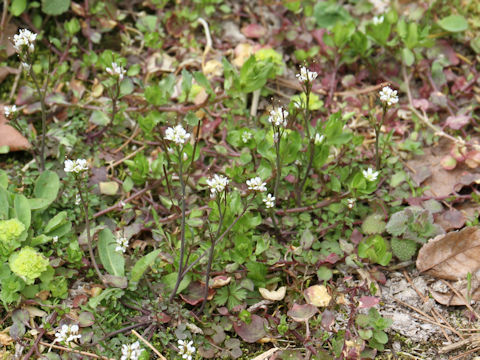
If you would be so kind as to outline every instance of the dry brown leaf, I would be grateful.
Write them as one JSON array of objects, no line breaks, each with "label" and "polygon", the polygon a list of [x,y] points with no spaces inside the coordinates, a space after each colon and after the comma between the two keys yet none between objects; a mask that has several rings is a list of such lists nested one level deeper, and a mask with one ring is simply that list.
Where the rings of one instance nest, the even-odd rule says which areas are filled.
[{"label": "dry brown leaf", "polygon": [[[13,343],[13,340],[7,333],[3,332],[1,333],[0,334],[0,344],[4,346],[8,346]],[[5,330],[7,330],[6,328]]]},{"label": "dry brown leaf", "polygon": [[[466,305],[465,299],[467,298],[467,287],[466,285],[461,288],[456,288],[458,292],[464,296],[460,297],[452,291],[445,293],[438,292],[436,291],[430,290],[432,297],[439,303],[443,305],[450,306],[462,306]],[[477,288],[471,295],[471,300],[476,301],[480,301],[480,288]]]},{"label": "dry brown leaf", "polygon": [[21,133],[11,126],[6,123],[7,121],[3,114],[3,106],[2,108],[2,114],[0,114],[0,146],[8,146],[10,151],[20,151],[30,149],[31,145],[25,137]]},{"label": "dry brown leaf", "polygon": [[327,307],[331,300],[331,297],[327,289],[324,285],[315,285],[308,288],[304,291],[304,296],[307,303],[319,307]]},{"label": "dry brown leaf", "polygon": [[452,280],[458,280],[465,279],[468,273],[473,274],[480,268],[480,229],[477,227],[467,227],[460,231],[447,233],[446,235],[440,235],[432,239],[420,249],[416,263],[418,269],[422,272],[427,272],[434,277]]},{"label": "dry brown leaf", "polygon": [[279,289],[271,291],[265,288],[259,288],[260,293],[264,299],[274,301],[278,301],[283,300],[286,294],[286,288],[287,287],[283,286],[279,288]]}]

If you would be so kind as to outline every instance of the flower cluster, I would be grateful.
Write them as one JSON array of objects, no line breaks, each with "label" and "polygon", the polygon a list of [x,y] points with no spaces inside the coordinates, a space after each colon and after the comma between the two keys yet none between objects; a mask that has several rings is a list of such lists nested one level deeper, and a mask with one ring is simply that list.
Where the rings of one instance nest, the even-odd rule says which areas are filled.
[{"label": "flower cluster", "polygon": [[225,189],[229,182],[228,178],[224,176],[216,174],[212,177],[214,178],[209,179],[206,181],[208,186],[209,186],[211,193],[211,197],[213,198],[217,195],[222,193]]},{"label": "flower cluster", "polygon": [[252,138],[252,133],[248,131],[244,131],[242,135],[242,140],[245,144],[246,143]]},{"label": "flower cluster", "polygon": [[173,128],[171,127],[167,128],[166,132],[165,133],[165,139],[171,141],[172,141],[178,145],[183,144],[190,138],[191,134],[188,133],[182,126],[183,125],[178,125]]},{"label": "flower cluster", "polygon": [[264,183],[260,177],[256,177],[246,181],[246,183],[248,187],[249,190],[255,190],[253,191],[263,192],[267,191],[266,184],[267,183]]},{"label": "flower cluster", "polygon": [[13,114],[17,112],[17,108],[16,105],[11,105],[13,106],[4,106],[4,113],[6,118],[10,118]]},{"label": "flower cluster", "polygon": [[123,80],[124,75],[126,72],[126,71],[123,67],[114,62],[113,61],[111,67],[108,67],[105,69],[108,74],[112,76],[118,76],[120,80]]},{"label": "flower cluster", "polygon": [[67,325],[65,324],[63,325],[62,325],[61,329],[55,333],[55,337],[56,337],[55,341],[60,342],[65,342],[68,346],[71,342],[75,342],[76,340],[81,338],[81,334],[78,334],[79,330],[79,326],[75,324],[71,325]]},{"label": "flower cluster", "polygon": [[17,53],[21,54],[26,47],[31,54],[34,50],[34,43],[36,39],[37,35],[37,34],[33,33],[27,29],[20,29],[19,34],[15,34],[13,38],[13,45]]},{"label": "flower cluster", "polygon": [[383,23],[384,19],[384,16],[382,15],[378,16],[374,16],[372,19],[372,22],[374,25],[378,25],[382,23]]},{"label": "flower cluster", "polygon": [[196,350],[196,349],[193,345],[193,341],[185,342],[187,341],[182,340],[178,340],[179,354],[183,356],[181,357],[186,360],[192,360],[194,354]]},{"label": "flower cluster", "polygon": [[348,199],[347,200],[347,206],[349,209],[353,209],[354,205],[355,207],[356,199],[354,198],[350,198]]},{"label": "flower cluster", "polygon": [[316,79],[318,75],[318,73],[313,71],[308,70],[305,66],[302,66],[300,69],[300,73],[295,75],[300,82],[304,83],[307,82],[310,82]]},{"label": "flower cluster", "polygon": [[120,252],[125,253],[126,250],[128,246],[128,239],[124,237],[118,236],[116,239],[116,243],[117,245],[115,249],[116,252]]},{"label": "flower cluster", "polygon": [[17,219],[13,218],[8,220],[0,220],[0,243],[8,243],[14,240],[20,236],[25,229],[24,224]]},{"label": "flower cluster", "polygon": [[382,88],[382,89],[379,93],[380,99],[383,103],[388,105],[389,106],[398,103],[398,98],[397,91],[392,89],[388,86]]},{"label": "flower cluster", "polygon": [[137,341],[132,344],[126,345],[128,344],[123,344],[121,349],[122,355],[120,359],[121,360],[138,360],[141,354],[144,350],[145,349],[140,348],[140,345],[138,341]]},{"label": "flower cluster", "polygon": [[263,200],[263,201],[265,204],[266,208],[273,208],[275,205],[275,199],[276,199],[273,195],[269,193]]},{"label": "flower cluster", "polygon": [[87,160],[83,159],[71,160],[66,159],[64,165],[64,171],[67,173],[73,172],[74,173],[80,173],[84,171],[88,170],[88,165]]},{"label": "flower cluster", "polygon": [[371,182],[376,180],[377,179],[380,172],[378,171],[373,171],[373,169],[371,168],[366,169],[368,170],[364,170],[362,171],[363,175],[367,181],[371,181]]},{"label": "flower cluster", "polygon": [[319,145],[322,144],[325,138],[325,136],[323,135],[319,135],[321,134],[316,133],[314,140],[315,145]]},{"label": "flower cluster", "polygon": [[9,259],[9,264],[11,271],[24,280],[27,285],[33,284],[36,278],[40,277],[40,276],[47,268],[49,264],[49,260],[32,248],[27,246],[22,248],[19,252],[12,254]]},{"label": "flower cluster", "polygon": [[279,108],[270,111],[270,115],[268,118],[268,122],[276,126],[281,127],[279,126],[286,127],[287,125],[287,118],[289,114],[288,112],[281,107],[277,107]]}]

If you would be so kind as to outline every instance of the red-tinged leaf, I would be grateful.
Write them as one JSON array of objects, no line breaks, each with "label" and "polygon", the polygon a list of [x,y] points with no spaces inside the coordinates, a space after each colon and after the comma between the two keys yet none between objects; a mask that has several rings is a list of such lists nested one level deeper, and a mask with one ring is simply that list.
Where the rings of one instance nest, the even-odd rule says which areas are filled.
[{"label": "red-tinged leaf", "polygon": [[378,304],[380,300],[380,298],[379,297],[369,296],[362,296],[359,300],[359,308],[370,308]]},{"label": "red-tinged leaf", "polygon": [[446,170],[452,170],[456,167],[457,163],[456,159],[452,156],[451,155],[447,155],[443,157],[440,162],[442,167]]},{"label": "red-tinged leaf", "polygon": [[251,321],[248,325],[242,321],[234,321],[233,325],[235,331],[245,342],[249,343],[253,343],[263,338],[266,334],[265,328],[267,325],[266,319],[254,314],[251,317]]},{"label": "red-tinged leaf", "polygon": [[465,115],[459,115],[455,116],[449,116],[446,120],[446,125],[450,127],[451,129],[458,130],[462,128],[467,125],[470,121],[471,116]]},{"label": "red-tinged leaf", "polygon": [[422,109],[420,110],[426,111],[428,110],[430,106],[430,102],[426,99],[414,99],[412,102],[414,107],[417,108]]},{"label": "red-tinged leaf", "polygon": [[165,323],[163,324],[170,322],[171,318],[170,316],[163,312],[161,312],[156,314],[156,320],[161,323]]},{"label": "red-tinged leaf", "polygon": [[383,285],[385,285],[385,284],[387,280],[385,274],[381,271],[377,269],[370,271],[370,274],[372,278],[373,279],[379,283]]},{"label": "red-tinged leaf", "polygon": [[[187,303],[194,306],[198,304],[203,301],[204,297],[205,289],[205,285],[197,281],[190,283],[186,290],[179,296]],[[207,299],[209,299],[213,296],[215,292],[213,289],[209,289]]]},{"label": "red-tinged leaf", "polygon": [[473,151],[468,152],[465,157],[466,157],[465,162],[470,168],[477,168],[480,164],[480,152],[476,150],[471,150]]},{"label": "red-tinged leaf", "polygon": [[78,320],[78,325],[81,327],[88,327],[94,324],[95,320],[95,316],[90,312],[85,311],[81,313],[80,314]]},{"label": "red-tinged leaf", "polygon": [[266,30],[262,25],[256,24],[251,24],[244,26],[241,30],[242,34],[249,38],[260,38],[266,35]]},{"label": "red-tinged leaf", "polygon": [[340,260],[340,257],[335,253],[330,253],[322,262],[321,260],[321,264],[326,263],[334,264]]},{"label": "red-tinged leaf", "polygon": [[207,138],[211,136],[216,130],[223,120],[220,116],[214,119],[216,120],[210,121],[203,121],[203,124],[201,128],[201,136],[205,138]]},{"label": "red-tinged leaf", "polygon": [[352,231],[352,232],[350,240],[355,244],[359,244],[363,238],[363,236],[361,232],[356,228]]},{"label": "red-tinged leaf", "polygon": [[35,93],[34,89],[26,86],[21,86],[23,87],[20,87],[17,93],[16,102],[15,100],[15,105],[19,106],[24,105],[30,103],[33,99],[35,95]]},{"label": "red-tinged leaf", "polygon": [[74,297],[72,305],[73,308],[77,308],[82,305],[86,304],[86,303],[88,300],[88,296],[84,294],[80,294]]},{"label": "red-tinged leaf", "polygon": [[217,310],[221,315],[225,316],[229,315],[229,312],[227,307],[221,307],[217,308]]},{"label": "red-tinged leaf", "polygon": [[287,313],[287,315],[297,322],[302,322],[306,321],[312,317],[316,314],[317,314],[318,310],[314,305],[308,304],[304,304],[302,305],[295,303],[292,307]]},{"label": "red-tinged leaf", "polygon": [[436,222],[446,231],[448,231],[462,228],[465,225],[466,219],[462,212],[455,209],[451,209],[443,213],[436,218]]},{"label": "red-tinged leaf", "polygon": [[214,288],[219,288],[227,285],[231,282],[231,278],[230,276],[220,275],[215,277],[214,277],[211,282],[209,287]]},{"label": "red-tinged leaf", "polygon": [[321,321],[321,325],[323,329],[329,332],[333,330],[331,328],[335,321],[335,315],[332,311],[328,310],[324,310],[322,313]]}]

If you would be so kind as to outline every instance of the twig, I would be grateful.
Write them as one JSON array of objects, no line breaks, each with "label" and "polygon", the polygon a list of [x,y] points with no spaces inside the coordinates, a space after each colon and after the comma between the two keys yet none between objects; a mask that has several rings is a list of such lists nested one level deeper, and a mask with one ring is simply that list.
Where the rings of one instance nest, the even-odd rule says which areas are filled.
[{"label": "twig", "polygon": [[476,318],[480,320],[480,315],[474,310],[470,304],[466,299],[464,295],[462,294],[456,289],[448,282],[442,279],[441,281],[446,285],[461,299],[465,302],[465,306],[476,316]]},{"label": "twig", "polygon": [[94,354],[89,352],[77,350],[62,346],[48,343],[46,342],[40,341],[39,344],[50,347],[60,350],[68,352],[70,352],[86,356],[92,358],[106,360],[115,360],[115,359],[102,356]]},{"label": "twig", "polygon": [[339,196],[332,199],[327,199],[320,202],[314,205],[313,205],[302,207],[293,208],[284,210],[280,210],[276,211],[276,215],[282,216],[291,213],[305,212],[314,210],[323,207],[327,206],[333,203],[337,202],[341,199],[349,195],[351,193],[347,192],[345,193],[344,193]]},{"label": "twig", "polygon": [[167,360],[153,345],[144,338],[137,332],[134,330],[132,330],[132,333],[136,336],[146,345],[161,359],[163,360]]}]

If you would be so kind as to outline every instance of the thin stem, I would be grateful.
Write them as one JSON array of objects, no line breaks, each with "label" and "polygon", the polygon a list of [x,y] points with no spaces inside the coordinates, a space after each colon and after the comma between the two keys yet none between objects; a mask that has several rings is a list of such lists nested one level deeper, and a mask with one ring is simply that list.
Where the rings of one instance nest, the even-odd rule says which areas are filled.
[{"label": "thin stem", "polygon": [[380,170],[381,162],[381,158],[382,154],[380,153],[379,146],[380,139],[381,133],[381,128],[384,122],[386,116],[387,108],[384,104],[383,109],[382,118],[380,124],[376,124],[374,125],[375,133],[375,138],[376,136],[375,143],[376,163],[376,171]]},{"label": "thin stem", "polygon": [[[219,213],[219,222],[217,231],[214,239],[213,239],[210,247],[208,260],[205,278],[205,287],[204,298],[201,306],[198,313],[202,313],[206,304],[207,299],[208,295],[209,284],[209,280],[213,259],[214,255],[215,243],[215,239],[217,239],[220,234],[221,229],[223,224],[224,214],[221,208],[221,201],[220,197],[217,197],[216,201]],[[226,198],[226,191],[224,194]]]},{"label": "thin stem", "polygon": [[[45,95],[40,88],[38,81],[35,74],[33,70],[33,65],[30,68],[30,75],[33,81],[38,94],[40,98],[41,109],[42,115],[42,132],[41,143],[40,166],[40,170],[43,172],[45,169],[45,148],[46,126],[46,112]],[[46,89],[46,84],[45,87]]]},{"label": "thin stem", "polygon": [[181,188],[181,211],[182,215],[181,220],[181,233],[180,254],[178,274],[176,283],[174,288],[169,298],[170,302],[176,294],[183,276],[182,276],[184,256],[185,254],[185,236],[186,214],[186,203],[185,199],[186,193],[186,186],[185,182],[183,178],[183,147],[179,149],[178,153],[179,167],[179,177]]},{"label": "thin stem", "polygon": [[301,206],[301,199],[303,190],[310,171],[313,164],[315,149],[314,139],[311,137],[310,130],[310,126],[311,116],[309,106],[309,101],[311,90],[311,84],[306,84],[306,94],[305,117],[305,125],[307,137],[309,140],[309,160],[305,174],[305,175],[297,189],[297,206]]},{"label": "thin stem", "polygon": [[84,211],[85,217],[85,221],[87,237],[87,242],[89,253],[90,259],[99,279],[104,283],[104,279],[96,262],[94,255],[90,230],[90,224],[88,212],[88,204],[85,198],[84,198],[80,184],[81,179],[78,179],[76,175],[76,185],[82,204]]},{"label": "thin stem", "polygon": [[281,177],[281,162],[280,147],[280,143],[283,132],[280,132],[280,130],[274,127],[274,131],[277,135],[276,143],[274,138],[276,154],[276,175],[274,187],[274,197],[277,198],[278,196],[278,189]]}]

